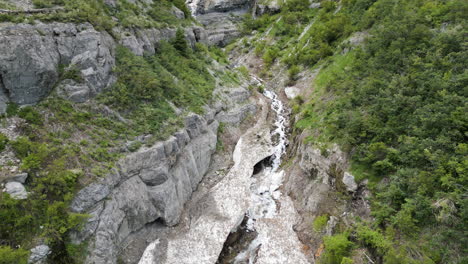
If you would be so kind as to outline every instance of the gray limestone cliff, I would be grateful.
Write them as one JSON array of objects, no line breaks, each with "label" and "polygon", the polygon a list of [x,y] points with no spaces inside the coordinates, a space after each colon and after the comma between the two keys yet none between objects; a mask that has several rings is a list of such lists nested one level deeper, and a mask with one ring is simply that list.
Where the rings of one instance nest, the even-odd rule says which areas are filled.
[{"label": "gray limestone cliff", "polygon": [[160,142],[151,147],[142,149],[122,159],[115,170],[105,178],[82,189],[74,199],[71,206],[72,210],[80,213],[89,212],[92,216],[82,231],[74,236],[75,242],[81,242],[93,235],[90,245],[91,252],[86,263],[116,263],[120,243],[133,232],[140,231],[146,224],[158,221],[162,222],[169,226],[177,223],[185,202],[188,200],[207,170],[211,160],[211,156],[216,149],[218,122],[212,119],[207,121],[201,116],[193,114],[186,118],[186,127],[176,133],[166,141]]},{"label": "gray limestone cliff", "polygon": [[[42,23],[38,21],[33,25],[24,24],[0,23],[0,114],[6,110],[6,103],[13,102],[20,105],[35,104],[50,94],[55,87],[59,96],[77,102],[84,102],[115,82],[115,77],[111,71],[115,64],[115,49],[118,44],[128,47],[136,55],[150,54],[154,53],[157,45],[162,40],[168,40],[174,37],[176,32],[176,28],[125,30],[116,29],[116,34],[121,35],[117,40],[104,31],[98,31],[89,23],[80,24],[64,23]],[[192,46],[197,42],[207,43],[205,30],[198,26],[186,28],[185,34],[188,41]],[[78,71],[79,80],[63,79],[61,73],[72,70]]]}]

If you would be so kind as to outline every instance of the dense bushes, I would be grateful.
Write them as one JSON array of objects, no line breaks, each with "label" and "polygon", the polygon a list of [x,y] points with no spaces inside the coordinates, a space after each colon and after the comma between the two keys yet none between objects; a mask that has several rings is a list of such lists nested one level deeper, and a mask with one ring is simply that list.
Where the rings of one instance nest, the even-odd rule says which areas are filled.
[{"label": "dense bushes", "polygon": [[29,252],[26,250],[22,249],[14,250],[7,246],[0,246],[0,264],[26,264],[28,259]]},{"label": "dense bushes", "polygon": [[320,261],[321,264],[343,264],[343,258],[346,264],[346,257],[350,255],[351,250],[353,246],[352,242],[348,240],[348,235],[343,233],[338,234],[331,236],[326,236],[324,239],[324,245],[326,250],[324,254],[321,256]]},{"label": "dense bushes", "polygon": [[117,66],[115,71],[118,76],[118,82],[111,89],[100,96],[100,101],[116,109],[126,112],[128,117],[135,121],[139,132],[155,134],[161,132],[161,127],[166,121],[175,122],[176,118],[173,109],[168,102],[169,100],[177,106],[196,112],[202,112],[202,106],[208,102],[215,86],[214,78],[207,70],[206,58],[208,54],[203,51],[192,51],[185,41],[182,30],[179,30],[176,39],[171,43],[161,42],[156,55],[145,57],[134,56],[127,48],[117,47]]},{"label": "dense bushes", "polygon": [[[376,243],[383,238],[367,236],[371,231],[360,230],[359,239],[367,246],[375,249],[375,256],[383,256],[387,263],[409,263],[426,261],[430,263],[461,263],[466,260],[466,253],[463,248],[468,242],[463,232],[467,226],[466,187],[468,183],[466,157],[468,149],[466,142],[467,120],[465,114],[468,110],[466,88],[468,84],[465,67],[468,63],[468,52],[464,40],[466,34],[467,4],[463,1],[404,1],[390,0],[368,1],[344,1],[341,12],[346,16],[331,15],[323,27],[310,38],[329,45],[347,34],[346,24],[352,25],[356,29],[369,31],[370,36],[364,48],[358,48],[347,54],[335,54],[319,73],[314,84],[315,92],[310,103],[303,107],[297,127],[312,129],[320,133],[320,137],[310,138],[336,142],[352,154],[354,168],[364,168],[370,175],[375,196],[372,200],[372,210],[378,228],[385,231],[392,230],[396,233],[395,242],[383,245]],[[411,241],[418,246],[409,249],[420,257],[396,249],[397,241]],[[311,56],[306,65],[322,58],[320,46],[315,46],[311,52],[300,56]],[[327,101],[321,98],[334,98]],[[361,13],[360,20],[356,13]]]},{"label": "dense bushes", "polygon": [[4,150],[5,149],[8,142],[9,141],[7,137],[2,133],[0,133],[0,152]]}]

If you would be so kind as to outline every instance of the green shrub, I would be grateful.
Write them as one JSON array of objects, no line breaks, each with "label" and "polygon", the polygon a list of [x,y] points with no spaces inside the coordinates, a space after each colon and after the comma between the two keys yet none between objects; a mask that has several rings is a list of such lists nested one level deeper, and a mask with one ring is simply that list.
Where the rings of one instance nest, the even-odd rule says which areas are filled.
[{"label": "green shrub", "polygon": [[77,82],[82,82],[83,80],[83,76],[82,78],[81,72],[76,65],[72,65],[67,68],[68,69],[62,68],[65,66],[59,66],[60,79],[65,80],[65,79],[69,79],[73,80]]},{"label": "green shrub", "polygon": [[276,47],[268,47],[262,57],[263,60],[266,65],[266,66],[270,66],[276,59],[279,55],[280,50]]},{"label": "green shrub", "polygon": [[129,146],[128,149],[130,152],[134,152],[138,150],[143,144],[141,141],[136,141],[132,142]]},{"label": "green shrub", "polygon": [[34,7],[39,8],[49,8],[57,5],[61,5],[64,4],[64,0],[32,0]]},{"label": "green shrub", "polygon": [[18,116],[26,120],[28,123],[37,125],[41,125],[42,123],[42,116],[35,110],[31,106],[27,106],[22,108],[18,111]]},{"label": "green shrub", "polygon": [[361,224],[357,226],[356,232],[357,240],[362,243],[366,246],[375,250],[380,254],[383,255],[389,250],[391,244],[390,243],[385,237],[385,236],[378,231],[372,229],[365,225]]},{"label": "green shrub", "polygon": [[354,244],[348,240],[348,236],[345,234],[336,234],[336,235],[324,237],[324,241],[325,251],[320,259],[320,264],[341,264],[344,258],[348,256]]},{"label": "green shrub", "polygon": [[4,150],[6,148],[6,144],[7,145],[9,140],[7,136],[6,136],[2,133],[0,133],[0,152]]},{"label": "green shrub", "polygon": [[257,87],[257,91],[262,94],[264,93],[265,89],[263,85],[261,85]]},{"label": "green shrub", "polygon": [[28,156],[32,151],[33,149],[33,145],[34,145],[28,138],[24,137],[18,137],[16,140],[11,142],[11,145],[16,155],[20,158],[24,158]]},{"label": "green shrub", "polygon": [[28,263],[28,257],[29,253],[27,250],[23,249],[17,249],[15,250],[7,246],[0,246],[0,264],[24,264]]},{"label": "green shrub", "polygon": [[241,73],[244,78],[249,78],[250,74],[248,69],[243,65],[239,67],[238,68],[239,72]]},{"label": "green shrub", "polygon": [[314,231],[319,232],[320,232],[324,229],[327,224],[329,216],[326,214],[324,214],[316,217],[313,222],[313,227]]},{"label": "green shrub", "polygon": [[343,257],[341,263],[339,264],[353,264],[354,262],[351,258],[345,257]]},{"label": "green shrub", "polygon": [[289,81],[290,83],[294,83],[297,79],[299,72],[300,74],[301,68],[295,64],[288,69],[288,75]]},{"label": "green shrub", "polygon": [[176,32],[176,34],[175,38],[172,43],[173,46],[179,51],[182,56],[188,56],[189,52],[189,48],[186,40],[184,31],[180,28],[178,28]]},{"label": "green shrub", "polygon": [[10,117],[17,115],[19,110],[19,106],[16,104],[12,102],[8,103],[7,102],[6,114],[9,118]]}]

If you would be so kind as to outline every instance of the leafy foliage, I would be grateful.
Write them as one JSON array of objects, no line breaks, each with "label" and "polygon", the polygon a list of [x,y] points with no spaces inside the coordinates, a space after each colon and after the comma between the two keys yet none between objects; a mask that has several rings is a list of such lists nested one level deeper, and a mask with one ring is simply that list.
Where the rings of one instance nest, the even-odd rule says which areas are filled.
[{"label": "leafy foliage", "polygon": [[[465,44],[467,4],[463,1],[416,1],[380,0],[376,1],[351,0],[343,2],[342,9],[335,14],[322,14],[328,18],[322,28],[309,38],[311,42],[331,45],[351,30],[367,30],[369,35],[364,47],[357,47],[345,54],[337,53],[321,64],[322,68],[314,83],[313,99],[301,108],[301,119],[295,126],[301,129],[310,129],[321,135],[308,140],[335,141],[352,154],[354,168],[367,171],[373,187],[372,211],[380,230],[396,230],[396,241],[411,241],[420,246],[411,249],[423,257],[417,257],[395,249],[397,242],[377,243],[384,238],[376,231],[358,229],[359,239],[367,246],[375,249],[376,256],[385,256],[389,263],[413,263],[415,258],[433,263],[456,263],[465,260],[464,246],[468,243],[464,234],[467,226],[466,188],[468,180],[466,156],[468,149],[466,142],[468,121],[465,114],[468,110],[466,65],[468,61],[468,52]],[[300,60],[310,66],[324,56],[320,55],[312,59]],[[310,54],[321,54],[321,44],[312,49]]]},{"label": "leafy foliage", "polygon": [[351,249],[354,243],[350,241],[349,242],[347,234],[341,233],[343,234],[337,234],[332,236],[328,236],[324,237],[325,253],[321,256],[320,261],[321,264],[341,264],[343,259],[350,254]]},{"label": "leafy foliage", "polygon": [[8,141],[8,137],[7,137],[2,133],[0,133],[0,152],[4,150],[5,149],[7,144],[9,140]]},{"label": "leafy foliage", "polygon": [[327,224],[329,216],[326,214],[324,214],[316,217],[313,222],[313,227],[314,231],[319,232],[323,230]]},{"label": "leafy foliage", "polygon": [[28,251],[23,249],[15,250],[14,250],[7,246],[0,246],[0,264],[26,264],[28,259],[29,252]]}]

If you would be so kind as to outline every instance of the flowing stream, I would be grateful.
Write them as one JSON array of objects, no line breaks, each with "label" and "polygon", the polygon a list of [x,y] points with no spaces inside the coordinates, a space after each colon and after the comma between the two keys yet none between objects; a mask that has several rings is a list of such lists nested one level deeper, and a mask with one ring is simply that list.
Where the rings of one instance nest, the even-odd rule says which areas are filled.
[{"label": "flowing stream", "polygon": [[[282,102],[274,92],[266,90],[263,94],[271,100],[271,108],[276,114],[274,129],[271,134],[272,141],[274,145],[274,152],[266,166],[263,170],[258,173],[253,175],[250,188],[251,194],[251,205],[247,213],[246,232],[257,232],[256,238],[251,241],[249,245],[235,257],[233,264],[276,263],[301,263],[307,263],[305,257],[300,250],[300,244],[295,233],[291,228],[275,229],[282,224],[291,225],[295,223],[287,222],[294,219],[284,218],[284,213],[278,211],[292,210],[296,213],[288,196],[283,198],[280,189],[283,181],[284,171],[280,170],[281,158],[286,151],[286,147],[288,143],[287,136],[287,113]],[[283,251],[287,255],[279,256],[275,256],[266,250],[262,256],[262,247],[266,248],[272,244],[272,240],[282,239],[280,235],[276,236],[275,232],[281,233],[285,231],[288,233],[286,236],[290,235],[292,239],[286,244],[296,246],[294,256],[287,256],[291,252]],[[289,208],[281,207],[288,204]],[[270,226],[265,226],[265,222]]]}]

